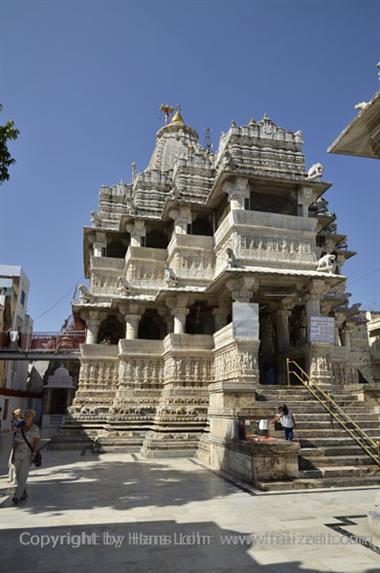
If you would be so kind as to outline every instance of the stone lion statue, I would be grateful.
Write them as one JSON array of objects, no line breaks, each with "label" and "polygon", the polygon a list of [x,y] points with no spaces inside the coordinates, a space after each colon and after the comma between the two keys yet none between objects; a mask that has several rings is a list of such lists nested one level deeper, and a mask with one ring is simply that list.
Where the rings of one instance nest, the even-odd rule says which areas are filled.
[{"label": "stone lion statue", "polygon": [[323,271],[333,273],[335,266],[335,262],[336,256],[332,254],[328,253],[324,255],[318,260],[317,267],[317,271]]},{"label": "stone lion statue", "polygon": [[83,284],[79,284],[78,289],[80,294],[80,298],[81,302],[91,302],[94,298],[92,294],[90,292],[87,286]]},{"label": "stone lion statue", "polygon": [[92,211],[90,214],[90,220],[92,225],[96,227],[101,227],[102,225],[102,221],[100,217],[96,211]]},{"label": "stone lion statue", "polygon": [[118,281],[117,292],[119,294],[122,296],[124,296],[128,294],[130,289],[129,286],[128,281],[123,277],[119,277]]},{"label": "stone lion statue", "polygon": [[307,179],[312,180],[318,180],[322,177],[323,173],[323,167],[321,163],[317,163],[312,165],[308,171],[307,175]]},{"label": "stone lion statue", "polygon": [[227,264],[228,268],[235,268],[239,267],[236,257],[232,248],[228,248],[226,249],[227,259]]},{"label": "stone lion statue", "polygon": [[174,271],[168,266],[166,266],[165,269],[165,279],[169,286],[175,286],[177,283],[177,278]]}]

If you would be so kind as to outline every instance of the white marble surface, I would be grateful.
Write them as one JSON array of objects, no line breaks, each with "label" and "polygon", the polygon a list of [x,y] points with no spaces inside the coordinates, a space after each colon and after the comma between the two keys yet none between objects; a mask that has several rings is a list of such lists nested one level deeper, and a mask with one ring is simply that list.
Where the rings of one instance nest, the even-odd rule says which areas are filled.
[{"label": "white marble surface", "polygon": [[[32,472],[29,488],[29,501],[22,505],[12,506],[5,474],[0,477],[0,544],[1,566],[2,571],[85,572],[151,572],[205,572],[312,573],[316,572],[373,573],[380,571],[380,555],[362,545],[347,543],[347,538],[332,530],[324,524],[337,522],[336,516],[364,515],[372,505],[376,493],[374,489],[251,495],[239,489],[190,460],[180,459],[141,461],[128,454],[81,455],[76,452],[44,452],[44,467]],[[77,535],[95,535],[97,545],[83,544],[76,549]],[[194,533],[200,536],[198,544],[179,545],[180,536]],[[244,534],[257,536],[228,545],[224,536]],[[106,534],[123,537],[119,549],[105,544]],[[333,539],[330,543],[317,542],[305,544],[300,537],[307,535]],[[361,518],[356,526],[348,527],[351,532],[367,535],[365,520]],[[163,544],[163,540],[140,538],[140,534],[153,536],[166,535],[172,544]],[[27,544],[33,539],[37,544],[44,538],[50,544],[43,548]],[[6,471],[6,452],[3,447],[0,474]],[[52,548],[53,539],[59,539],[57,547]]]}]

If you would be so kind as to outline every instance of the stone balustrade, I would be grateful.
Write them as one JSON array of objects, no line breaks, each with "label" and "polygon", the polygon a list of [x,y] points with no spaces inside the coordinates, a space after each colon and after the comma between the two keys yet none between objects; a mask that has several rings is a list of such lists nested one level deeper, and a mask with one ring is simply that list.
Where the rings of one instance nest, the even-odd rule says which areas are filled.
[{"label": "stone balustrade", "polygon": [[255,264],[260,266],[280,268],[287,268],[289,265],[307,270],[315,270],[317,259],[315,240],[315,220],[311,218],[236,209],[230,212],[220,225],[215,234],[216,256],[216,271],[217,275],[226,265],[228,257],[226,252],[228,248],[232,249],[236,258],[240,260],[243,265]]},{"label": "stone balustrade", "polygon": [[134,247],[130,246],[127,251],[125,268],[126,278],[132,287],[142,287],[146,289],[156,288],[163,288],[167,283],[165,277],[165,272],[167,253],[167,249],[162,249],[143,247]]},{"label": "stone balustrade", "polygon": [[187,284],[194,282],[206,283],[212,279],[214,275],[214,241],[213,237],[182,234],[173,234],[172,238],[168,247],[168,265],[174,272],[176,278],[180,281],[181,279],[185,280]]},{"label": "stone balustrade", "polygon": [[111,295],[116,294],[119,277],[122,275],[125,264],[124,258],[116,258],[92,256],[91,259],[91,292],[96,295]]}]

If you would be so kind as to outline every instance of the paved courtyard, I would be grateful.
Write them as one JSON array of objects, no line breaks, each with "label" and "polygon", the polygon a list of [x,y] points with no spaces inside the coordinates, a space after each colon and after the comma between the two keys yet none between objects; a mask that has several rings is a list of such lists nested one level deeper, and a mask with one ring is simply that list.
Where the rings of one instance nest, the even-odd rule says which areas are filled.
[{"label": "paved courtyard", "polygon": [[120,454],[94,455],[90,453],[44,451],[44,467],[33,471],[30,481],[28,502],[16,507],[12,506],[9,487],[6,481],[6,453],[3,449],[1,463],[0,496],[0,543],[1,571],[90,573],[194,572],[229,573],[233,572],[284,573],[338,572],[380,573],[380,539],[368,540],[367,546],[355,541],[355,536],[368,537],[365,514],[372,505],[376,493],[374,489],[296,493],[264,494],[242,489],[207,470],[194,460],[180,459],[141,461],[134,455]]}]

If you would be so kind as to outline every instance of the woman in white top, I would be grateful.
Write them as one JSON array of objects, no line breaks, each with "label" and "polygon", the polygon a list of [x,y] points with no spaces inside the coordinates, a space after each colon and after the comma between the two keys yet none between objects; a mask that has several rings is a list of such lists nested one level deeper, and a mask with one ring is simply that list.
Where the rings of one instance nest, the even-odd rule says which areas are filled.
[{"label": "woman in white top", "polygon": [[279,412],[273,420],[273,422],[280,421],[285,433],[285,439],[288,441],[293,441],[293,437],[295,425],[295,421],[293,415],[285,404],[279,407]]}]

